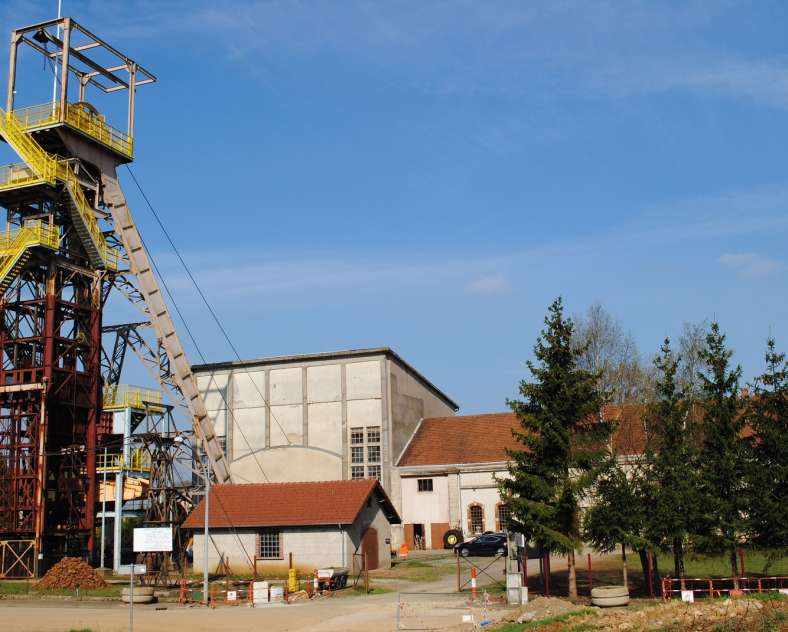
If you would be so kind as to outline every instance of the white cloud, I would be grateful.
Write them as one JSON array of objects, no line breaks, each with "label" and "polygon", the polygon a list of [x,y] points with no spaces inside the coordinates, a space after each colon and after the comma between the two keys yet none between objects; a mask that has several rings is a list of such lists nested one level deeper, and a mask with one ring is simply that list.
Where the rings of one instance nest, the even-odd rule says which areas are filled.
[{"label": "white cloud", "polygon": [[739,254],[726,254],[718,258],[718,262],[736,271],[741,277],[754,278],[764,278],[780,268],[779,262],[773,259],[752,253],[741,253]]},{"label": "white cloud", "polygon": [[508,289],[510,285],[506,277],[501,274],[482,276],[470,282],[465,286],[467,290],[474,293],[490,295],[500,293]]}]

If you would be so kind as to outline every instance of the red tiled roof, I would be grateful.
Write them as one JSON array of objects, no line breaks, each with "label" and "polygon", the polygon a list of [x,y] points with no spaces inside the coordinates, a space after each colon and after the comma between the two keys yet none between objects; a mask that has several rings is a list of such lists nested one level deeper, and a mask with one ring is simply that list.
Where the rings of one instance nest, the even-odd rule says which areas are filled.
[{"label": "red tiled roof", "polygon": [[[390,522],[397,524],[401,521],[379,481],[373,480],[328,481],[257,484],[232,484],[214,485],[211,489],[209,507],[209,526],[213,528],[234,527],[298,526],[352,524],[372,494],[376,496]],[[204,499],[194,509],[183,524],[184,528],[201,528],[204,523]]]},{"label": "red tiled roof", "polygon": [[494,413],[488,414],[425,418],[419,425],[399,461],[398,466],[439,465],[507,461],[506,448],[517,449],[523,447],[512,437],[512,430],[521,428],[514,413]]},{"label": "red tiled roof", "polygon": [[[399,466],[445,465],[508,461],[507,449],[522,449],[522,445],[512,436],[512,429],[522,430],[514,412],[488,414],[429,418],[422,420],[398,462]],[[610,405],[603,408],[603,417],[607,420],[616,421],[619,425],[613,437],[613,444],[618,454],[629,455],[644,453],[646,437],[642,421],[643,406],[622,406]]]}]

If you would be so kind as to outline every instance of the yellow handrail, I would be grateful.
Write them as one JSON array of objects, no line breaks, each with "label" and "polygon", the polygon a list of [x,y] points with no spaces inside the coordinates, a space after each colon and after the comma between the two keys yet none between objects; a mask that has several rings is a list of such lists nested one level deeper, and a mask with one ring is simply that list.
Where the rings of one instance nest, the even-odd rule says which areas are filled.
[{"label": "yellow handrail", "polygon": [[148,472],[151,468],[149,453],[144,448],[136,448],[131,451],[127,462],[122,453],[108,453],[98,452],[96,456],[96,468],[97,472],[111,471],[115,472],[124,470],[128,471],[143,472]]},{"label": "yellow handrail", "polygon": [[[129,157],[133,155],[133,141],[129,136],[107,124],[104,116],[92,113],[70,102],[66,107],[66,114],[63,120],[69,125],[83,132],[93,138]],[[48,103],[16,109],[12,112],[26,131],[58,124],[61,120],[59,103]]]},{"label": "yellow handrail", "polygon": [[100,257],[108,269],[117,270],[119,266],[119,258],[118,251],[108,245],[75,173],[67,161],[61,160],[45,151],[30,135],[26,134],[24,128],[12,112],[5,113],[0,108],[0,132],[4,136],[41,180],[54,184],[56,179],[64,182],[75,204],[81,218]]},{"label": "yellow handrail", "polygon": [[118,408],[131,408],[144,409],[146,404],[155,406],[162,404],[162,393],[158,390],[126,385],[116,385],[104,388],[103,401],[103,409]]},{"label": "yellow handrail", "polygon": [[20,163],[16,163],[0,166],[0,190],[3,190],[31,185],[45,182],[45,180],[37,175],[25,162]]},{"label": "yellow handrail", "polygon": [[12,232],[8,231],[0,237],[0,280],[4,280],[27,248],[35,246],[42,246],[54,249],[58,248],[60,239],[57,229],[51,224],[45,224],[40,221],[36,220],[27,222],[23,227]]}]

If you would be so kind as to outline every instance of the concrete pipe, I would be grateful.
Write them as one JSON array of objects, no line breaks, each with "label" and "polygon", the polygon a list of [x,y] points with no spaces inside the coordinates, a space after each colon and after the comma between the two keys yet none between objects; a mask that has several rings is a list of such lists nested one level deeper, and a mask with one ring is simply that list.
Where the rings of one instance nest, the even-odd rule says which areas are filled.
[{"label": "concrete pipe", "polygon": [[603,587],[592,588],[591,599],[592,604],[601,607],[626,606],[629,602],[629,594],[627,586],[607,586]]}]

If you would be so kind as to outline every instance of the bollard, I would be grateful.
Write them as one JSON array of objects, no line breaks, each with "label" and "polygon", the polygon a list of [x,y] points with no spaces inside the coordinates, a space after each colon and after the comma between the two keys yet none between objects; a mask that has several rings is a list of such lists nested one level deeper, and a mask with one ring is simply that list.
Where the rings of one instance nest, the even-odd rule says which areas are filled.
[{"label": "bollard", "polygon": [[471,579],[472,599],[475,601],[477,594],[477,570],[475,566],[471,566]]}]

